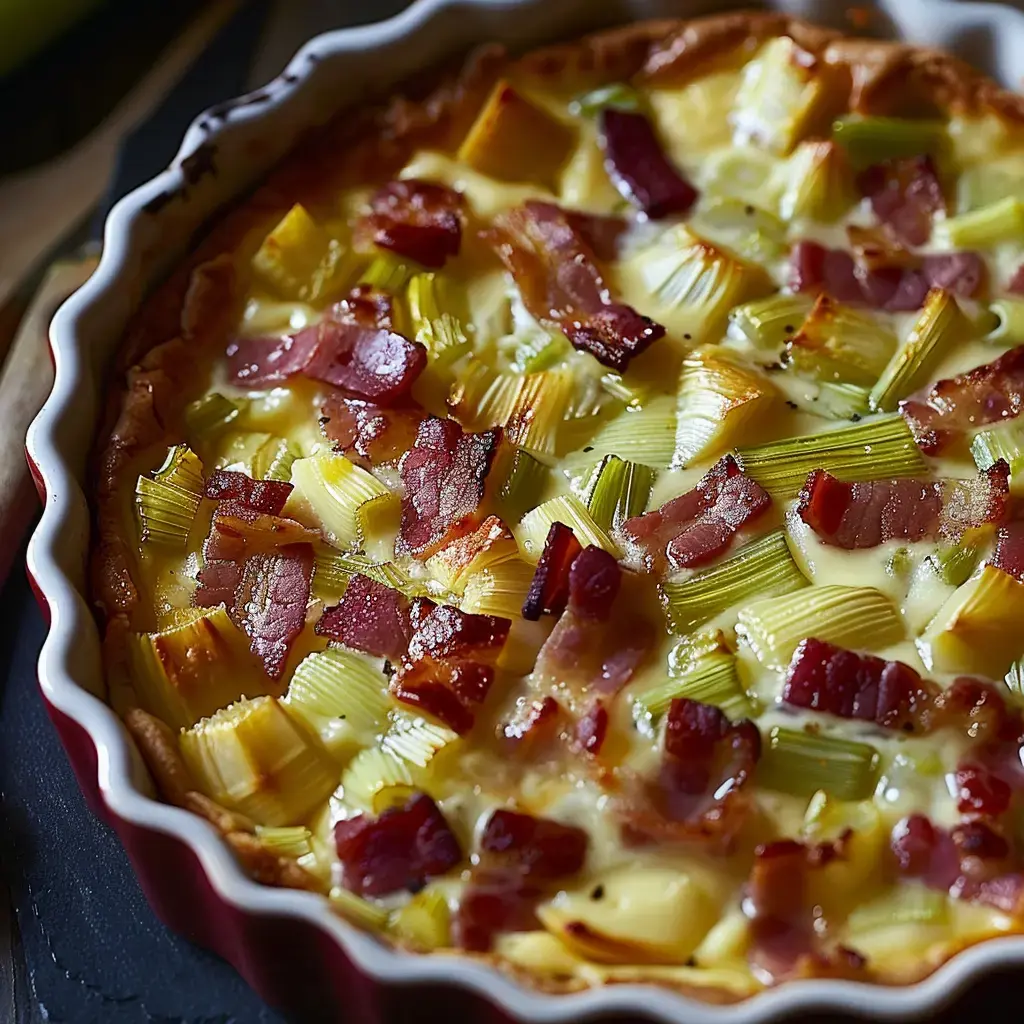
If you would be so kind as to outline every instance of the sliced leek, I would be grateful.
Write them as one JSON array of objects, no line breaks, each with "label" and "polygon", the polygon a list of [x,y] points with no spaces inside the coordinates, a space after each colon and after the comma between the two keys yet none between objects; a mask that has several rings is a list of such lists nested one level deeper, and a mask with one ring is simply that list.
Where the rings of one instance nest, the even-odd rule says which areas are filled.
[{"label": "sliced leek", "polygon": [[767,379],[724,356],[716,348],[706,347],[691,353],[683,363],[680,380],[675,443],[674,465],[684,466],[698,460],[706,460],[743,441],[747,433],[770,412],[777,392]]},{"label": "sliced leek", "polygon": [[855,190],[851,164],[844,149],[832,140],[814,140],[801,143],[790,158],[787,169],[788,186],[781,199],[780,212],[785,220],[805,218],[828,223],[838,220],[854,205],[858,198]]},{"label": "sliced leek", "polygon": [[1024,299],[1016,299],[1004,297],[990,304],[989,311],[996,319],[995,325],[985,336],[984,340],[997,344],[1008,345],[1017,345],[1024,344]]},{"label": "sliced leek", "polygon": [[206,794],[229,809],[238,810],[259,824],[277,826],[299,823],[332,792],[337,783],[337,771],[332,761],[313,739],[291,718],[275,698],[264,696],[235,703],[202,720],[181,735],[181,752],[188,766]]},{"label": "sliced leek", "polygon": [[625,83],[614,83],[593,90],[575,97],[569,104],[569,112],[575,116],[588,117],[595,117],[605,108],[635,111],[642,109],[642,99],[635,89]]},{"label": "sliced leek", "polygon": [[730,314],[730,334],[747,341],[757,348],[777,354],[799,329],[812,309],[814,301],[803,295],[788,295],[780,293],[766,298],[746,303],[735,308]]},{"label": "sliced leek", "polygon": [[986,537],[982,531],[976,536],[969,535],[957,543],[942,543],[929,558],[939,578],[945,583],[952,586],[959,586],[966,582],[976,569],[982,557]]},{"label": "sliced leek", "polygon": [[446,726],[412,714],[401,713],[393,716],[392,726],[383,737],[380,745],[383,753],[396,757],[417,769],[426,769],[441,751],[459,741],[459,736]]},{"label": "sliced leek", "polygon": [[310,830],[303,826],[285,826],[271,827],[256,825],[256,836],[264,847],[277,855],[296,858],[309,854],[312,850]]},{"label": "sliced leek", "polygon": [[420,951],[429,951],[451,945],[450,928],[450,913],[447,898],[440,888],[429,886],[414,896],[395,913],[392,923],[392,931],[403,942]]},{"label": "sliced leek", "polygon": [[962,312],[956,300],[950,293],[940,289],[933,289],[928,295],[922,311],[871,391],[870,401],[872,409],[890,411],[897,409],[899,400],[909,395],[928,381],[940,360],[957,346],[969,339],[971,328],[970,322]]},{"label": "sliced leek", "polygon": [[272,438],[260,447],[253,456],[252,465],[253,476],[258,479],[290,482],[292,465],[301,454],[294,443],[283,438]]},{"label": "sliced leek", "polygon": [[331,909],[359,927],[369,931],[380,932],[387,927],[390,915],[387,909],[359,896],[340,886],[334,886],[330,891],[328,898]]},{"label": "sliced leek", "polygon": [[1016,492],[1022,484],[1021,476],[1024,469],[1024,421],[1018,418],[1013,418],[987,427],[976,434],[971,442],[971,452],[977,465],[980,470],[987,470],[1000,460],[1004,460],[1010,468],[1012,490]]},{"label": "sliced leek", "polygon": [[1017,242],[1024,234],[1024,202],[1012,195],[979,209],[953,217],[937,221],[932,232],[933,244],[944,245],[952,248],[989,249],[1006,242]]},{"label": "sliced leek", "polygon": [[1015,695],[1018,700],[1024,699],[1024,656],[1013,662],[1005,676],[1004,681],[1009,690]]},{"label": "sliced leek", "polygon": [[338,648],[331,648],[308,656],[296,667],[282,704],[318,734],[325,748],[335,756],[343,757],[369,742],[384,729],[394,704],[388,693],[388,682],[382,671],[364,656]]},{"label": "sliced leek", "polygon": [[789,438],[758,446],[738,449],[735,455],[743,471],[777,497],[793,497],[798,494],[808,475],[813,469],[824,469],[846,482],[891,478],[923,476],[927,474],[927,466],[902,416],[895,413],[876,417],[852,426]]},{"label": "sliced leek", "polygon": [[847,420],[858,421],[870,413],[870,393],[867,389],[855,385],[836,382],[808,382],[792,383],[786,389],[786,394],[799,409],[833,420]]},{"label": "sliced leek", "polygon": [[454,298],[450,293],[452,289],[447,279],[436,273],[422,273],[413,277],[409,282],[406,296],[415,339],[426,347],[430,362],[446,367],[464,354],[472,347],[460,320],[454,311]]},{"label": "sliced leek", "polygon": [[377,562],[367,556],[350,552],[338,551],[326,547],[316,552],[311,590],[313,597],[329,603],[336,603],[345,590],[352,576],[358,574],[366,576],[392,589],[398,590],[408,597],[424,596],[428,590],[424,583],[411,577],[392,562]]},{"label": "sliced leek", "polygon": [[847,151],[856,170],[888,160],[925,154],[941,155],[948,142],[945,124],[939,121],[913,120],[884,117],[864,117],[849,115],[836,120],[833,125],[833,138]]},{"label": "sliced leek", "polygon": [[359,282],[394,295],[402,292],[415,272],[415,265],[411,261],[405,260],[388,252],[379,252],[360,277]]},{"label": "sliced leek", "polygon": [[533,453],[554,455],[558,446],[558,431],[569,407],[574,387],[574,379],[570,370],[556,369],[526,375],[520,378],[512,406],[504,423],[505,436],[510,443]]},{"label": "sliced leek", "polygon": [[239,416],[242,405],[237,401],[229,399],[217,392],[212,392],[186,406],[184,414],[186,434],[195,445],[212,439]]},{"label": "sliced leek", "polygon": [[567,494],[550,499],[526,514],[522,519],[515,531],[521,549],[526,559],[532,561],[540,558],[551,525],[557,521],[569,526],[582,546],[595,545],[620,558],[621,553],[615,543],[595,521],[583,503],[573,495]]},{"label": "sliced leek", "polygon": [[489,516],[476,531],[450,544],[428,559],[425,564],[432,577],[448,592],[461,596],[476,574],[497,569],[507,563],[517,560],[519,555],[518,546],[510,531],[497,516]]},{"label": "sliced leek", "polygon": [[377,794],[392,787],[416,788],[422,776],[422,772],[406,760],[372,745],[359,752],[350,762],[341,776],[341,794],[346,805],[362,812],[373,812]]},{"label": "sliced leek", "polygon": [[854,909],[847,921],[848,932],[852,935],[900,925],[944,925],[949,918],[949,898],[947,893],[927,888],[924,884],[905,882],[882,896],[864,903]]},{"label": "sliced leek", "polygon": [[367,547],[388,541],[396,533],[400,506],[399,497],[369,473],[342,456],[322,451],[312,457],[295,460],[292,466],[292,482],[296,489],[289,498],[289,510],[305,503],[317,525],[332,544],[338,548]]},{"label": "sliced leek", "polygon": [[202,499],[204,485],[201,461],[186,445],[177,445],[170,449],[164,462],[150,477],[140,475],[136,485],[135,502],[140,528],[140,539],[143,545],[151,544],[183,551]]},{"label": "sliced leek", "polygon": [[665,582],[659,589],[670,631],[678,635],[684,635],[733,607],[759,597],[782,597],[809,585],[807,579],[803,576],[792,557],[783,532],[777,531],[741,549],[736,555],[719,565],[677,582]]},{"label": "sliced leek", "polygon": [[516,450],[512,456],[507,473],[499,490],[498,499],[505,521],[516,521],[538,504],[546,488],[550,473],[549,468],[530,453],[520,448]]},{"label": "sliced leek", "polygon": [[713,653],[697,661],[690,671],[636,694],[633,699],[633,713],[637,720],[657,720],[666,712],[674,698],[685,698],[720,707],[732,719],[749,717],[755,710],[737,674],[735,657],[727,653]]},{"label": "sliced leek", "polygon": [[877,750],[868,744],[776,726],[771,731],[757,770],[758,783],[767,788],[810,798],[819,790],[840,800],[864,800],[874,792],[878,774],[879,756]]},{"label": "sliced leek", "polygon": [[530,562],[517,558],[499,565],[480,570],[466,581],[460,606],[462,610],[476,614],[494,615],[502,618],[515,619],[519,617],[533,578],[535,566]]},{"label": "sliced leek", "polygon": [[597,470],[587,496],[587,507],[595,522],[603,529],[610,532],[619,528],[626,519],[642,514],[646,510],[654,478],[654,472],[650,467],[623,460],[612,454],[604,458]]},{"label": "sliced leek", "polygon": [[584,450],[569,457],[567,464],[575,465],[598,462],[607,455],[616,455],[623,459],[658,469],[665,469],[672,466],[675,458],[675,437],[677,420],[676,399],[671,396],[659,396],[638,410],[628,409],[612,420],[594,436]]}]

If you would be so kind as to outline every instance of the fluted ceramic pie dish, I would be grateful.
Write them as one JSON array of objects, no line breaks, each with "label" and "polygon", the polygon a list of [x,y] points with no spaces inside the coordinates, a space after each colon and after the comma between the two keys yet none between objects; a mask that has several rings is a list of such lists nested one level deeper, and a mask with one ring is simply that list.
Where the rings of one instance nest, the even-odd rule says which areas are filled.
[{"label": "fluted ceramic pie dish", "polygon": [[[88,523],[86,500],[67,475],[70,465],[84,466],[98,397],[88,390],[102,379],[102,365],[141,294],[157,279],[169,254],[184,247],[205,215],[248,184],[248,176],[278,156],[301,126],[312,124],[337,107],[339,74],[352,75],[349,46],[365,51],[370,39],[400,49],[416,30],[417,60],[393,62],[407,72],[436,60],[446,46],[508,35],[487,20],[509,16],[493,4],[416,9],[379,30],[325,37],[309,45],[279,82],[224,114],[200,119],[186,140],[177,167],[118,206],[109,222],[105,262],[91,284],[63,310],[53,329],[58,383],[30,437],[29,448],[48,508],[31,550],[29,566],[53,622],[41,665],[43,689],[87,793],[122,834],[154,903],[170,922],[229,956],[273,1000],[292,1007],[303,995],[322,1007],[329,1001],[321,979],[299,986],[300,971],[328,967],[334,980],[345,978],[346,1007],[359,990],[372,1005],[385,997],[370,983],[348,982],[354,964],[364,978],[461,986],[469,993],[484,989],[512,1015],[529,1019],[554,1019],[587,1011],[634,1013],[639,1009],[671,1019],[702,1019],[718,1012],[656,990],[640,992],[630,986],[553,998],[527,993],[479,965],[443,958],[418,959],[384,951],[375,942],[338,923],[314,897],[259,889],[246,880],[200,822],[149,799],[141,770],[115,719],[92,694],[103,693],[97,638],[84,596],[70,581],[82,582]],[[994,942],[960,955],[928,982],[901,991],[872,991],[875,1012],[897,1014],[924,1007],[952,991],[950,978],[966,977],[962,965],[1012,955],[1012,942]],[[851,1005],[865,989],[843,982],[798,982],[727,1011],[739,1019],[795,1010],[801,1005]],[[901,8],[901,18],[922,21],[908,26],[915,38],[935,43],[936,10],[946,26],[970,9],[924,4]],[[302,943],[284,937],[301,923],[320,926],[342,940],[339,948],[323,935]],[[181,887],[193,877],[205,898],[224,901],[193,914],[195,901],[181,899]],[[533,24],[532,41],[569,28],[571,10],[558,8],[569,20],[557,26]],[[478,36],[447,35],[457,23],[459,32],[468,30],[470,13],[481,17]],[[527,29],[527,13],[542,14],[530,5],[515,5],[517,28]],[[295,916],[293,921],[258,922],[261,914]],[[325,964],[320,954],[342,958],[343,968]],[[281,971],[281,946],[295,953]],[[638,9],[625,13],[645,17],[658,12]],[[439,51],[427,53],[435,32]],[[387,85],[369,75],[365,81],[377,87]],[[266,932],[268,948],[255,935]]]}]

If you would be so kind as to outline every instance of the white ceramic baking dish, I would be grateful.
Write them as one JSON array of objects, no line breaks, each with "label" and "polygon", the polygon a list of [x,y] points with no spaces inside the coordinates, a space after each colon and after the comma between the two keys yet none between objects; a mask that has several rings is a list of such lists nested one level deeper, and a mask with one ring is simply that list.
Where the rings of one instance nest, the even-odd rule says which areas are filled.
[{"label": "white ceramic baking dish", "polygon": [[[442,1007],[446,1020],[570,1021],[590,1017],[743,1024],[817,1011],[842,1010],[888,1019],[930,1015],[980,973],[1024,962],[1024,938],[999,939],[968,949],[918,985],[892,990],[823,979],[790,983],[732,1007],[712,1007],[655,987],[619,986],[560,997],[531,992],[482,964],[454,957],[416,957],[390,950],[336,917],[319,896],[258,886],[244,874],[207,822],[153,799],[151,782],[118,719],[104,702],[99,636],[85,595],[90,522],[83,482],[104,388],[105,371],[130,315],[207,218],[244,189],[288,149],[299,133],[339,108],[478,42],[500,40],[515,49],[607,23],[662,16],[689,16],[733,6],[712,0],[424,0],[382,24],[327,33],[305,45],[281,77],[227,112],[202,114],[192,125],[171,168],[117,203],[107,220],[102,261],[92,279],[59,310],[50,329],[56,372],[54,390],[28,433],[27,452],[45,507],[28,549],[28,570],[51,627],[38,664],[41,691],[91,806],[118,830],[153,905],[166,922],[229,959],[267,999],[306,1019],[433,1019]],[[881,0],[872,23],[881,32],[952,50],[1014,88],[1024,52],[1024,13],[1002,5],[944,0]],[[828,0],[781,0],[769,6],[842,28],[847,5]]]}]

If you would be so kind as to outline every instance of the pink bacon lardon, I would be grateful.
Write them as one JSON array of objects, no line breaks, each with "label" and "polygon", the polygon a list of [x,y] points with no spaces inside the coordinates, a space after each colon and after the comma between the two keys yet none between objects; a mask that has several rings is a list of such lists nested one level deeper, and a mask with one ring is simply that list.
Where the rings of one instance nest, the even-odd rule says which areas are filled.
[{"label": "pink bacon lardon", "polygon": [[267,676],[275,681],[282,676],[290,649],[304,626],[313,568],[313,543],[319,536],[291,520],[279,516],[292,489],[289,483],[253,480],[243,473],[216,470],[206,480],[204,495],[219,503],[212,519],[210,533],[204,545],[204,560],[193,601],[200,608],[224,604],[233,620],[250,638],[250,650],[260,658]]},{"label": "pink bacon lardon", "polygon": [[801,642],[791,660],[781,698],[789,705],[832,714],[844,718],[868,721],[882,727],[907,732],[926,732],[933,726],[935,718],[935,701],[939,691],[935,684],[920,677],[917,672],[905,664],[851,651],[812,637]]},{"label": "pink bacon lardon", "polygon": [[495,935],[506,932],[532,930],[540,927],[535,912],[536,905],[556,882],[580,873],[585,861],[589,839],[583,830],[547,819],[500,808],[492,813],[481,836],[478,862],[463,893],[453,925],[456,941],[461,948],[482,952],[490,950]]},{"label": "pink bacon lardon", "polygon": [[396,548],[423,560],[475,527],[479,523],[486,482],[503,433],[498,427],[477,433],[466,433],[456,420],[429,417],[420,424],[415,443],[401,459],[400,476],[405,489],[402,505],[400,531]]},{"label": "pink bacon lardon", "polygon": [[475,723],[474,708],[485,700],[495,677],[495,665],[507,638],[511,624],[509,620],[493,616],[466,613],[452,606],[436,605],[425,599],[418,599],[411,607],[412,633],[399,670],[391,680],[390,689],[395,698],[436,717],[460,735],[467,733]]},{"label": "pink bacon lardon", "polygon": [[796,293],[824,291],[839,302],[895,312],[917,310],[923,305],[928,292],[932,287],[944,289],[959,297],[976,297],[984,287],[986,271],[984,260],[977,253],[967,252],[928,255],[921,258],[918,266],[858,266],[850,252],[839,249],[829,249],[814,241],[802,240],[793,245],[790,261],[790,285]]},{"label": "pink bacon lardon", "polygon": [[698,191],[685,180],[667,158],[649,120],[644,114],[607,107],[601,112],[599,140],[605,159],[605,167],[613,183],[623,197],[650,219],[657,220],[673,215],[686,215],[698,198]]},{"label": "pink bacon lardon", "polygon": [[345,454],[354,461],[368,467],[397,464],[401,457],[414,443],[420,423],[427,417],[426,411],[412,403],[389,407],[350,397],[339,391],[329,395],[323,403],[320,422],[322,434],[332,443],[334,450]]},{"label": "pink bacon lardon", "polygon": [[394,180],[380,188],[370,200],[370,213],[357,222],[354,232],[357,242],[364,247],[369,243],[411,259],[428,268],[437,269],[443,266],[449,257],[457,256],[460,250],[465,206],[462,194],[444,186],[414,179]]},{"label": "pink bacon lardon", "polygon": [[807,889],[814,873],[830,863],[846,856],[848,833],[832,843],[809,844],[787,839],[773,841],[756,848],[744,905],[750,920],[752,940],[748,956],[755,974],[768,984],[799,977],[865,977],[866,962],[858,953],[842,946],[827,951],[815,928],[815,909]]},{"label": "pink bacon lardon", "polygon": [[924,245],[930,238],[934,214],[946,210],[946,203],[934,163],[930,156],[925,155],[888,161],[868,168],[858,176],[857,184],[862,195],[868,198],[875,215],[897,241],[910,246]]},{"label": "pink bacon lardon", "polygon": [[797,513],[825,544],[849,550],[873,548],[892,540],[918,541],[943,539],[957,541],[969,530],[1000,523],[1008,515],[1009,492],[1009,467],[1001,460],[973,480],[926,480],[898,479],[851,483],[842,482],[824,470],[815,470],[809,475],[799,498]]},{"label": "pink bacon lardon", "polygon": [[523,618],[535,622],[544,614],[560,616],[565,609],[569,599],[569,576],[572,564],[583,549],[571,528],[559,522],[554,522],[550,528],[522,610]]},{"label": "pink bacon lardon", "polygon": [[426,348],[393,330],[390,319],[390,304],[386,297],[380,298],[363,288],[358,288],[345,300],[335,305],[320,322],[294,334],[275,339],[259,338],[240,338],[231,343],[227,351],[229,372],[233,383],[254,388],[276,384],[300,374],[336,386],[356,396],[380,405],[393,405],[407,400],[413,383],[426,366]]},{"label": "pink bacon lardon", "polygon": [[398,663],[405,654],[412,636],[411,603],[403,594],[378,582],[361,575],[354,575],[349,583],[339,603],[325,610],[316,626],[316,632],[351,648]]},{"label": "pink bacon lardon", "polygon": [[429,879],[446,873],[462,861],[463,857],[459,843],[440,810],[429,796],[417,793],[404,806],[391,808],[374,818],[362,814],[335,823],[334,838],[346,888],[360,896],[381,896],[404,890],[418,892]]},{"label": "pink bacon lardon", "polygon": [[567,213],[555,204],[531,200],[496,217],[493,228],[484,235],[512,275],[529,312],[538,319],[559,328],[576,348],[590,352],[602,363],[621,372],[632,359],[664,334],[664,329],[626,304],[613,302],[596,263],[595,254]]},{"label": "pink bacon lardon", "polygon": [[621,531],[631,549],[637,552],[646,569],[662,573],[667,566],[676,569],[705,565],[726,551],[739,530],[754,521],[768,509],[772,499],[761,486],[744,475],[733,457],[727,454],[701,480],[694,489],[670,501],[658,509],[627,520],[622,524]]},{"label": "pink bacon lardon", "polygon": [[1024,408],[1024,345],[1010,350],[998,358],[957,376],[939,381],[920,397],[908,399],[901,403],[901,411],[922,451],[929,455],[937,455],[951,442],[969,430],[1017,417]]},{"label": "pink bacon lardon", "polygon": [[1016,521],[1000,527],[997,536],[997,544],[990,563],[1024,584],[1024,522]]}]

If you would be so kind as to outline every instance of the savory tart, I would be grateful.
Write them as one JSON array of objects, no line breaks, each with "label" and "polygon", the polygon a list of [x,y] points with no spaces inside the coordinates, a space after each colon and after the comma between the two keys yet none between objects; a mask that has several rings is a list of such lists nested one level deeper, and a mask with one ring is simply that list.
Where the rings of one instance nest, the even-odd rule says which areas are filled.
[{"label": "savory tart", "polygon": [[902,983],[922,977],[961,948],[1023,924],[1024,530],[1016,499],[1024,472],[1024,104],[945,54],[838,35],[772,14],[636,25],[514,59],[488,48],[432,89],[338,117],[217,226],[142,310],[123,347],[111,423],[98,472],[95,594],[103,615],[111,700],[137,739],[164,797],[212,820],[257,880],[321,892],[339,914],[409,949],[482,956],[548,990],[645,979],[723,1001],[802,975]]}]

